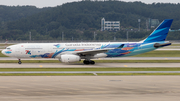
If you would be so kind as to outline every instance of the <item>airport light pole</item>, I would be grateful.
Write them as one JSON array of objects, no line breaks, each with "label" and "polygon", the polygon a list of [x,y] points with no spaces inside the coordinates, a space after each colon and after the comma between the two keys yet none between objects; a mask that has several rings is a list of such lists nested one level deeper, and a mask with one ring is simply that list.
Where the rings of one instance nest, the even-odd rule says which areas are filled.
[{"label": "airport light pole", "polygon": [[116,32],[114,32],[114,41],[116,41]]},{"label": "airport light pole", "polygon": [[128,30],[127,32],[127,43],[128,41]]},{"label": "airport light pole", "polygon": [[31,32],[29,32],[29,39],[31,42]]},{"label": "airport light pole", "polygon": [[140,25],[141,19],[138,19],[139,25],[139,32],[140,30]]},{"label": "airport light pole", "polygon": [[114,41],[116,41],[116,37],[114,35]]},{"label": "airport light pole", "polygon": [[97,34],[94,32],[94,41]]},{"label": "airport light pole", "polygon": [[62,42],[63,40],[64,34],[63,36],[64,32],[62,32]]}]

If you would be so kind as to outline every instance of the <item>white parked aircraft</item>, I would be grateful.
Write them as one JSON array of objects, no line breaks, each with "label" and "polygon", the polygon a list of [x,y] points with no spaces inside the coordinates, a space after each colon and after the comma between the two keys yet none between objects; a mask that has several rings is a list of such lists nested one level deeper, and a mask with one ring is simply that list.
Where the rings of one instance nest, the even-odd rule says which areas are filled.
[{"label": "white parked aircraft", "polygon": [[96,63],[90,59],[92,59],[96,58],[115,57],[122,57],[135,55],[155,50],[155,49],[170,45],[172,44],[167,41],[165,41],[166,38],[173,20],[171,19],[166,19],[145,39],[143,41],[137,42],[108,42],[80,43],[23,43],[10,46],[3,50],[2,53],[6,55],[11,57],[15,57],[19,59],[19,64],[21,64],[21,59],[24,58],[56,58],[60,60],[61,62],[65,62],[67,63],[72,62],[81,61],[81,59],[84,59],[83,63],[86,64],[94,64]]}]

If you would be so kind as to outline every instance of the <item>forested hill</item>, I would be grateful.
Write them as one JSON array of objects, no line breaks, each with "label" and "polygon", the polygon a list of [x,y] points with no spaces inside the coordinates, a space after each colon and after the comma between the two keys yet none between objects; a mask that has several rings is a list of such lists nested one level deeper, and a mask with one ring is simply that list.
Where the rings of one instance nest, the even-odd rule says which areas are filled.
[{"label": "forested hill", "polygon": [[[67,3],[62,5],[43,12],[38,13],[28,17],[20,19],[20,20],[7,23],[7,25],[2,27],[1,28],[0,36],[4,39],[8,38],[16,40],[24,40],[29,38],[28,36],[30,31],[32,32],[34,39],[61,39],[61,33],[64,32],[64,35],[67,39],[72,37],[82,39],[93,39],[93,35],[91,35],[92,32],[100,30],[101,25],[101,20],[103,17],[107,20],[116,21],[121,21],[121,28],[138,28],[138,24],[137,20],[141,18],[141,27],[145,29],[146,27],[146,21],[148,18],[157,19],[161,22],[165,19],[174,19],[173,26],[172,24],[172,29],[180,29],[180,4],[163,4],[159,3],[155,4],[146,4],[139,2],[133,2],[111,1],[82,1],[80,2]],[[147,34],[143,34],[136,38],[142,38]],[[99,35],[99,39],[105,39],[107,35],[102,38]],[[119,34],[124,33],[120,31]],[[125,37],[123,36],[116,36],[119,37]],[[101,33],[103,32],[98,32]]]},{"label": "forested hill", "polygon": [[51,8],[45,8],[39,9],[41,8],[37,8],[34,6],[8,6],[0,5],[0,22],[14,21],[19,19],[24,18],[31,15],[44,11],[48,10],[49,9]]}]

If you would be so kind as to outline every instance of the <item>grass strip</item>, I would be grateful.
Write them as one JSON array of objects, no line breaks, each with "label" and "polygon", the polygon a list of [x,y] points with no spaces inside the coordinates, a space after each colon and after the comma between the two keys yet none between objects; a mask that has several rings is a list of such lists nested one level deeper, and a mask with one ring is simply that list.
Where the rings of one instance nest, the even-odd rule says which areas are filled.
[{"label": "grass strip", "polygon": [[7,47],[11,45],[15,45],[13,44],[8,44],[2,43],[4,44],[0,44],[0,46],[4,46]]},{"label": "grass strip", "polygon": [[[58,73],[60,74],[54,73],[41,73],[37,74],[39,73],[29,74],[20,73],[18,74],[0,74],[0,76],[95,76],[94,74],[90,73],[75,73],[77,74],[69,73],[66,74],[62,73]],[[97,76],[142,76],[140,75],[144,76],[155,75],[153,76],[162,75],[180,75],[180,73],[97,73]]]},{"label": "grass strip", "polygon": [[148,75],[146,76],[152,75],[156,76],[157,75],[180,75],[180,73],[97,73],[98,76],[139,76],[144,75],[142,76]]},{"label": "grass strip", "polygon": [[144,67],[140,68],[110,68],[106,67],[108,68],[0,68],[1,73],[2,72],[5,71],[3,72],[8,71],[180,71],[180,68],[172,68],[174,67],[170,68],[157,68],[159,67],[155,68],[148,68]]},{"label": "grass strip", "polygon": [[[180,60],[95,60],[96,63],[180,63]],[[22,60],[22,63],[62,63],[60,61],[56,60]],[[17,60],[0,60],[0,63],[16,63],[19,61]],[[77,63],[83,63],[83,61],[79,62],[74,62]]]},{"label": "grass strip", "polygon": [[0,57],[9,57],[1,53],[1,50],[0,53]]},{"label": "grass strip", "polygon": [[94,76],[94,74],[90,73],[75,73],[77,74],[71,73],[66,73],[68,74],[62,73],[30,73],[32,74],[28,73],[29,74],[21,73],[14,74],[12,73],[8,73],[6,74],[0,74],[0,76]]},{"label": "grass strip", "polygon": [[162,51],[153,51],[141,54],[133,56],[131,57],[180,57],[180,51],[176,50],[166,50]]},{"label": "grass strip", "polygon": [[[22,63],[62,63],[60,61],[56,60],[21,60]],[[0,63],[18,63],[18,59],[16,60],[0,60]]]},{"label": "grass strip", "polygon": [[180,60],[95,60],[96,63],[180,63]]},{"label": "grass strip", "polygon": [[180,46],[180,44],[175,44],[173,43],[169,46]]}]

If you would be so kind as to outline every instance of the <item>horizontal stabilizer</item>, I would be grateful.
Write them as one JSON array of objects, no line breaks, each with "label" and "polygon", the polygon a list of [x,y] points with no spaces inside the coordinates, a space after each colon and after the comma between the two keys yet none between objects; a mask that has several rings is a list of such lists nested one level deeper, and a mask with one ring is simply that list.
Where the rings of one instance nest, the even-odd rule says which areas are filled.
[{"label": "horizontal stabilizer", "polygon": [[157,48],[165,46],[171,45],[171,43],[167,43],[159,44],[161,43],[156,43],[155,42],[154,47]]}]

